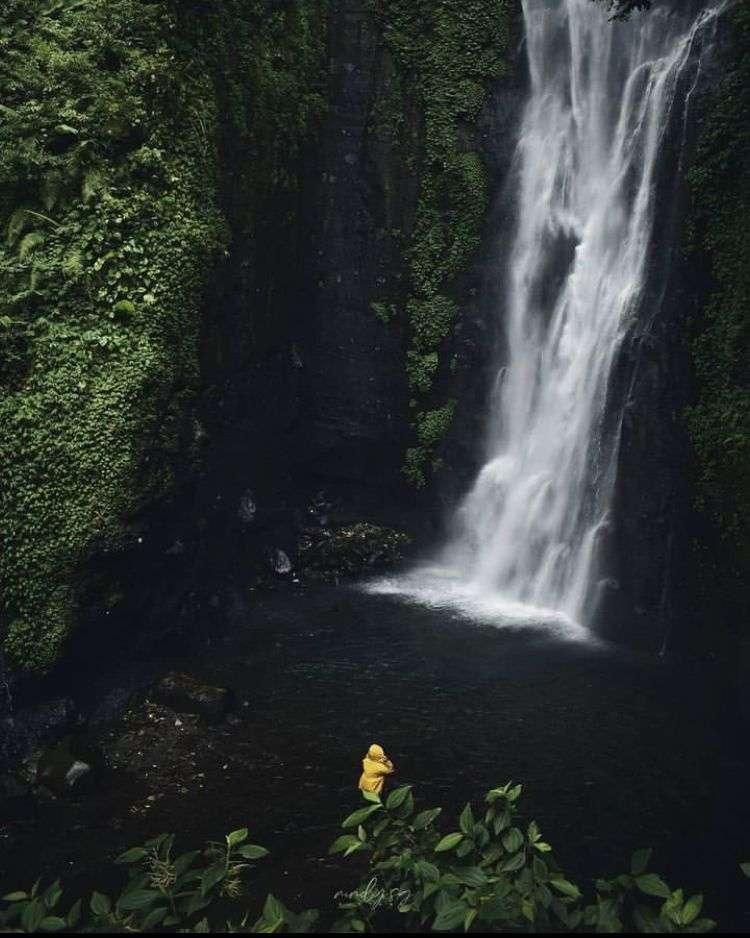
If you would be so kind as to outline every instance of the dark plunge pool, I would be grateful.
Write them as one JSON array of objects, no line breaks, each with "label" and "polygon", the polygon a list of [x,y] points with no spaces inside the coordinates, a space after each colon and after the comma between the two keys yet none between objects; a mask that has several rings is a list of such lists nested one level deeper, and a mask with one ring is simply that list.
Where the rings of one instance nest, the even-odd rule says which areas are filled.
[{"label": "dark plunge pool", "polygon": [[[418,804],[446,806],[445,830],[466,801],[511,778],[524,783],[522,805],[527,818],[536,817],[562,864],[582,882],[625,870],[633,849],[654,846],[654,866],[673,885],[705,893],[705,907],[727,931],[747,926],[750,891],[739,871],[738,862],[750,858],[747,751],[730,689],[718,665],[645,658],[613,647],[568,640],[542,628],[498,628],[384,595],[369,595],[352,588],[324,587],[254,596],[223,635],[195,639],[183,653],[147,663],[153,675],[178,667],[235,690],[238,704],[230,721],[211,728],[171,716],[135,715],[130,723],[99,727],[106,745],[121,755],[119,768],[102,778],[92,793],[71,802],[42,802],[4,821],[0,869],[4,885],[17,887],[40,873],[60,875],[75,888],[114,884],[102,870],[120,850],[162,830],[176,831],[186,848],[242,825],[272,851],[257,884],[296,906],[330,907],[334,891],[348,887],[353,869],[325,855],[339,821],[358,800],[356,785],[362,755],[370,742],[380,742],[396,764],[399,781],[413,783]],[[89,695],[116,679],[92,674],[85,690]]]}]

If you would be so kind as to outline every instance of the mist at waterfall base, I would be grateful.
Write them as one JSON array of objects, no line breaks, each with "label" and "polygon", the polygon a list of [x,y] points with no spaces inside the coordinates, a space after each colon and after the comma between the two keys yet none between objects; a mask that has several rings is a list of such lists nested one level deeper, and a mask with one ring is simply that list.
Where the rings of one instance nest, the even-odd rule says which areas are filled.
[{"label": "mist at waterfall base", "polygon": [[498,277],[503,278],[505,301],[499,312],[504,332],[495,388],[489,406],[483,466],[453,518],[451,538],[428,563],[405,576],[371,584],[372,592],[400,594],[430,605],[463,609],[467,615],[507,626],[534,625],[578,641],[588,634],[602,589],[617,586],[604,562],[616,479],[621,418],[628,395],[616,401],[611,380],[621,345],[635,324],[659,313],[641,303],[652,258],[652,235],[658,208],[655,194],[658,165],[668,128],[681,127],[684,140],[691,95],[712,42],[721,2],[700,11],[662,7],[613,25],[604,9],[593,8],[589,0],[526,0],[522,3],[530,81],[515,157],[517,195],[515,231],[506,257],[497,258]]}]

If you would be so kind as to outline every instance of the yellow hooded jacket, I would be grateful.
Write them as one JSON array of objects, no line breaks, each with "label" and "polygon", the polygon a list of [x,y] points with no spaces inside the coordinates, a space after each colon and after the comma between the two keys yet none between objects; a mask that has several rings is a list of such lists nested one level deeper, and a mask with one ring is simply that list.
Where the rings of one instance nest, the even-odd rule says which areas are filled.
[{"label": "yellow hooded jacket", "polygon": [[377,744],[372,744],[369,748],[367,755],[363,760],[363,772],[359,781],[359,790],[368,791],[380,794],[383,788],[385,776],[393,773],[394,769],[393,763],[387,758],[382,747]]}]

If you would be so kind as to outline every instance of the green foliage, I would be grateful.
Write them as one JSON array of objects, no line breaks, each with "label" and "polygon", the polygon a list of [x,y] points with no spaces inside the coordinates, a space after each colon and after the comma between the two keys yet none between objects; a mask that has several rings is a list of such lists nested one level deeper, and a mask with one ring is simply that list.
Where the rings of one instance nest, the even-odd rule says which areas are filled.
[{"label": "green foliage", "polygon": [[65,910],[64,891],[58,879],[43,891],[38,880],[29,891],[15,891],[2,898],[6,906],[0,913],[0,929],[28,933],[78,932],[85,931],[112,933],[143,932],[188,932],[207,933],[215,931],[262,933],[288,932],[299,933],[308,931],[318,917],[314,910],[294,914],[272,895],[268,895],[258,918],[251,925],[248,909],[237,922],[219,922],[213,914],[217,904],[237,901],[245,892],[247,876],[255,861],[268,854],[264,848],[247,842],[248,829],[240,829],[227,834],[223,843],[209,843],[205,849],[174,855],[174,835],[163,834],[123,853],[116,862],[128,868],[128,881],[116,899],[94,889],[87,904],[78,899]]},{"label": "green foliage", "polygon": [[523,788],[510,782],[487,793],[480,811],[468,803],[460,814],[456,829],[443,835],[435,824],[442,811],[438,808],[416,813],[410,785],[392,791],[384,802],[368,794],[369,805],[349,816],[341,826],[347,831],[330,846],[330,854],[366,854],[369,866],[359,886],[344,896],[339,906],[342,916],[333,929],[344,932],[378,932],[387,920],[390,930],[415,931],[505,931],[509,930],[558,931],[704,933],[716,927],[712,919],[701,917],[702,895],[686,897],[681,889],[673,891],[660,876],[648,871],[651,850],[636,851],[629,872],[608,880],[598,879],[592,901],[585,902],[581,889],[564,874],[536,822],[521,822],[517,805]]},{"label": "green foliage", "polygon": [[452,422],[456,404],[456,400],[450,400],[439,409],[420,412],[416,415],[415,425],[419,445],[407,450],[406,458],[405,473],[415,487],[420,488],[426,486],[426,473],[428,460],[436,445],[446,434]]},{"label": "green foliage", "polygon": [[304,535],[300,543],[299,566],[305,578],[321,580],[336,580],[341,576],[360,574],[384,566],[391,566],[403,559],[403,553],[410,542],[409,536],[403,532],[382,526],[362,522],[331,531],[324,530],[315,535]]},{"label": "green foliage", "polygon": [[128,519],[168,491],[191,449],[188,415],[198,378],[198,337],[202,310],[217,261],[225,254],[231,234],[222,210],[221,139],[227,120],[242,128],[241,146],[247,149],[244,214],[231,220],[244,236],[280,191],[295,187],[294,162],[322,107],[320,90],[309,74],[322,71],[321,5],[311,0],[285,0],[269,12],[267,3],[232,0],[185,10],[185,4],[144,0],[8,0],[0,29],[0,228],[5,234],[0,250],[0,461],[2,465],[0,572],[3,617],[9,624],[3,645],[18,665],[37,672],[50,669],[76,620],[76,575],[89,556],[127,543]]},{"label": "green foliage", "polygon": [[[416,428],[440,365],[440,347],[450,332],[457,306],[446,294],[455,278],[465,269],[478,245],[481,225],[487,205],[487,187],[484,168],[477,153],[472,129],[485,101],[487,83],[505,74],[504,54],[509,38],[511,4],[506,0],[446,0],[438,4],[424,0],[370,0],[398,73],[392,85],[401,92],[380,103],[386,115],[381,114],[377,123],[391,127],[403,150],[403,161],[418,173],[420,186],[415,223],[406,255],[409,294],[404,303],[411,339],[407,360],[407,374],[411,391],[418,403]],[[437,439],[428,446],[421,441],[406,453],[405,475],[417,486],[425,485],[426,473]],[[423,118],[423,127],[411,137],[403,115],[413,99]]]},{"label": "green foliage", "polygon": [[747,364],[750,353],[750,233],[747,222],[750,205],[750,10],[743,4],[731,12],[733,41],[737,54],[710,102],[689,181],[693,198],[691,264],[707,271],[713,286],[706,305],[694,321],[695,335],[692,348],[698,396],[688,413],[688,425],[698,461],[699,507],[719,531],[727,556],[721,559],[722,568],[735,570],[735,587],[739,587],[750,559],[750,375]]},{"label": "green foliage", "polygon": [[[672,889],[663,878],[649,869],[651,849],[637,850],[627,872],[610,879],[597,879],[591,899],[563,872],[536,822],[525,823],[517,809],[523,786],[510,782],[487,792],[482,806],[465,805],[453,829],[443,834],[436,824],[443,813],[441,807],[416,811],[411,785],[393,789],[384,800],[373,792],[362,792],[365,804],[348,815],[341,823],[342,833],[331,845],[328,853],[346,858],[356,854],[361,881],[354,889],[337,894],[339,917],[330,930],[338,932],[503,931],[513,930],[594,932],[703,933],[713,930],[716,922],[702,915],[703,897]],[[30,890],[10,892],[0,900],[0,930],[22,932],[93,931],[102,932],[309,932],[319,917],[314,909],[295,914],[269,894],[258,918],[244,907],[238,920],[225,919],[230,904],[245,900],[248,876],[255,862],[268,854],[264,848],[248,842],[248,829],[241,828],[200,850],[175,855],[173,835],[163,834],[123,853],[115,862],[128,868],[128,881],[116,897],[94,890],[87,902],[66,900],[59,879],[43,890],[39,879]],[[750,864],[742,863],[742,873],[750,878]]]},{"label": "green foliage", "polygon": [[370,307],[378,319],[386,325],[392,321],[397,316],[397,309],[394,303],[371,302]]}]

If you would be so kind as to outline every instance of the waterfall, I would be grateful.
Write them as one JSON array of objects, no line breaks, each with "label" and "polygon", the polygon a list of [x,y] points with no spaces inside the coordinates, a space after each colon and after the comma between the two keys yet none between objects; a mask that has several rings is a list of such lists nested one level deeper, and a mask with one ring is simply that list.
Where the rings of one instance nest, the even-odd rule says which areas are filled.
[{"label": "waterfall", "polygon": [[620,414],[607,414],[608,389],[620,346],[637,316],[647,274],[655,213],[656,170],[666,129],[685,117],[687,69],[700,67],[694,49],[716,18],[717,8],[681,14],[658,7],[623,24],[614,24],[588,0],[522,0],[531,83],[517,147],[518,199],[516,228],[508,265],[505,322],[507,357],[492,402],[485,463],[458,513],[458,535],[448,549],[453,561],[479,590],[494,591],[524,603],[560,611],[585,623],[593,606],[601,542],[609,520],[617,463]]},{"label": "waterfall", "polygon": [[704,50],[708,48],[720,8],[683,4],[672,12],[663,4],[624,23],[611,23],[604,6],[585,0],[522,0],[530,81],[515,157],[517,204],[512,243],[498,264],[504,278],[502,363],[490,405],[483,467],[456,514],[455,533],[439,559],[444,577],[450,577],[453,592],[465,597],[505,599],[517,608],[549,610],[582,624],[589,622],[599,579],[606,574],[600,561],[615,485],[622,402],[612,405],[611,379],[621,346],[641,310],[655,223],[657,168],[668,127],[680,134]]}]

